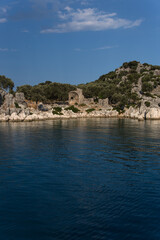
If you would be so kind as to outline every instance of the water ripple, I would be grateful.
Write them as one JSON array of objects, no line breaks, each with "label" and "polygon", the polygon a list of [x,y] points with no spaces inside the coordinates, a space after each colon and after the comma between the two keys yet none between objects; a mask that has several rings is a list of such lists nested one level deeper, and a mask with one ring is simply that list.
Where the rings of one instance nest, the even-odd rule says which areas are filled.
[{"label": "water ripple", "polygon": [[159,121],[153,121],[139,122],[135,120],[99,119],[82,119],[80,120],[62,120],[27,123],[1,123],[0,128],[0,225],[1,239],[12,240],[63,240],[89,240],[93,239],[100,240],[144,240],[160,240],[160,229],[159,225],[160,219],[160,143],[159,138],[160,126]]}]

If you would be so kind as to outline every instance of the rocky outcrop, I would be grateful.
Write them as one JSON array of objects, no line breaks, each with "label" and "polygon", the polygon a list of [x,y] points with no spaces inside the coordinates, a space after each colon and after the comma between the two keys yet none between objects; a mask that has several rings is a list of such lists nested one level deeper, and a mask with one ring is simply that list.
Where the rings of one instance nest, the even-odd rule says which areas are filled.
[{"label": "rocky outcrop", "polygon": [[14,112],[14,114],[19,114],[22,110],[27,108],[27,104],[25,100],[24,95],[23,93],[16,93],[15,97],[11,94],[4,91],[5,90],[0,90],[0,116],[1,114],[3,119],[3,115],[7,116],[11,116]]},{"label": "rocky outcrop", "polygon": [[14,108],[15,107],[14,103],[15,105],[15,99],[13,95],[8,93],[8,94],[5,95],[4,103],[3,104],[3,108]]}]

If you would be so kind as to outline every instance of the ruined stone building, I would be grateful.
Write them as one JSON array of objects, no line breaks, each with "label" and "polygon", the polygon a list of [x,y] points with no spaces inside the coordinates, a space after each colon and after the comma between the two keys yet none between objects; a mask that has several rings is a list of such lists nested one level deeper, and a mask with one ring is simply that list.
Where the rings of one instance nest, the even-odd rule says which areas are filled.
[{"label": "ruined stone building", "polygon": [[[94,98],[85,98],[82,92],[82,89],[78,89],[77,87],[77,90],[69,92],[69,105],[73,105],[78,104],[78,105],[82,104],[89,105],[87,106],[95,105]],[[108,108],[109,107],[108,98],[104,99],[99,99],[97,103],[100,107],[104,108]]]},{"label": "ruined stone building", "polygon": [[76,104],[77,102],[78,105],[84,103],[84,97],[82,91],[82,89],[78,89],[77,87],[77,90],[69,92],[69,104],[72,105]]}]

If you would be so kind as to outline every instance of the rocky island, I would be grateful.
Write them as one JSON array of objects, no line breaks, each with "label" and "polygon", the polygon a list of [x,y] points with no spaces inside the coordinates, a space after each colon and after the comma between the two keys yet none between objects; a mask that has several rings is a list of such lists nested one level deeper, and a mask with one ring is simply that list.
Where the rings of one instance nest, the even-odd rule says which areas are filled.
[{"label": "rocky island", "polygon": [[98,80],[85,84],[81,84],[77,86],[67,84],[63,84],[47,81],[34,86],[24,85],[17,88],[16,92],[13,91],[14,83],[9,79],[4,76],[0,76],[0,121],[26,121],[41,120],[63,118],[73,118],[96,117],[104,117],[131,118],[140,120],[155,119],[160,119],[160,66],[151,65],[146,63],[142,64],[136,61],[124,63],[120,68],[101,76]]}]

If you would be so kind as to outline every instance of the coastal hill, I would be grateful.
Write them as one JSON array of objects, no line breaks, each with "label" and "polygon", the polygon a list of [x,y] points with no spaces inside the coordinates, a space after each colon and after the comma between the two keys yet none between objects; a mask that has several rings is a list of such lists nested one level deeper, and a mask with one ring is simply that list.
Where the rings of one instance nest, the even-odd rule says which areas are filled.
[{"label": "coastal hill", "polygon": [[89,97],[96,97],[102,99],[108,98],[109,104],[113,106],[118,110],[123,110],[125,106],[128,108],[131,106],[135,107],[139,107],[143,101],[148,107],[152,105],[156,98],[159,104],[160,100],[160,66],[156,66],[150,65],[146,63],[142,64],[136,61],[131,62],[126,62],[119,68],[114,71],[110,72],[107,74],[103,75],[97,80],[93,82],[81,85],[78,86],[83,89],[84,96],[88,98]]},{"label": "coastal hill", "polygon": [[89,83],[77,85],[63,84],[49,81],[33,86],[28,85],[18,86],[16,92],[13,91],[14,82],[4,76],[0,76],[0,120],[21,120],[27,120],[50,119],[58,117],[86,117],[90,116],[95,117],[123,117],[136,118],[140,120],[149,119],[160,119],[160,66],[151,65],[146,63],[141,64],[139,61],[124,62],[123,65],[115,70],[101,76],[95,81]]},{"label": "coastal hill", "polygon": [[155,98],[159,101],[160,93],[160,66],[156,66],[152,65],[146,63],[142,64],[136,61],[126,62],[119,68],[114,71],[108,73],[103,75],[97,80],[86,84],[82,84],[75,86],[67,84],[53,83],[49,81],[33,86],[27,85],[21,86],[17,88],[17,92],[23,92],[26,99],[36,101],[40,101],[44,102],[49,103],[53,101],[68,101],[68,92],[75,90],[77,87],[81,89],[85,98],[94,98],[94,101],[98,101],[98,99],[104,99],[108,98],[109,104],[119,111],[123,110],[125,107],[129,108],[130,106],[137,107],[141,105],[141,102],[145,102],[147,106],[153,105]]}]

